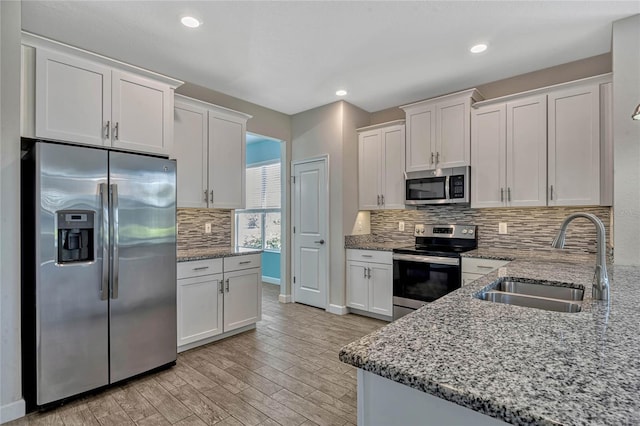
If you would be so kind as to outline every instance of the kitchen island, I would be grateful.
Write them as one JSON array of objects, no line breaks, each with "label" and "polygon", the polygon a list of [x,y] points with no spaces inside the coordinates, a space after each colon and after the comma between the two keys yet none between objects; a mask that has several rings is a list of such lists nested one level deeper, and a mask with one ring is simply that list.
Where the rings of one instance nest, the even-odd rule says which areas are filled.
[{"label": "kitchen island", "polygon": [[[360,424],[384,424],[384,417],[379,417],[381,406],[367,387],[372,381],[391,400],[413,400],[414,409],[393,413],[393,403],[384,407],[387,418],[394,418],[397,425],[420,417],[420,424],[442,424],[441,414],[450,409],[454,412],[452,419],[479,424],[495,424],[501,421],[514,424],[640,424],[640,290],[640,267],[609,266],[611,293],[610,302],[591,300],[591,289],[595,260],[593,255],[575,255],[555,250],[523,252],[471,251],[463,256],[514,260],[507,265],[347,346],[340,351],[340,360],[359,368],[358,407]],[[484,301],[475,297],[500,277],[519,277],[579,284],[586,288],[581,311],[577,313],[561,313]],[[413,391],[406,399],[400,391]]]}]

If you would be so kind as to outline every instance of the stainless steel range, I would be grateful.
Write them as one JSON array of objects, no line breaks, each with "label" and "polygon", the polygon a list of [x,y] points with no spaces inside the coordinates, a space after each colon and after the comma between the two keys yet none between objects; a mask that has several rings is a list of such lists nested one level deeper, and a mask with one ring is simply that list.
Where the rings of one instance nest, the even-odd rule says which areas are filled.
[{"label": "stainless steel range", "polygon": [[415,246],[393,249],[393,316],[394,320],[461,287],[461,253],[477,248],[477,226],[464,224],[452,224],[448,225],[416,225],[414,235],[416,239]]}]

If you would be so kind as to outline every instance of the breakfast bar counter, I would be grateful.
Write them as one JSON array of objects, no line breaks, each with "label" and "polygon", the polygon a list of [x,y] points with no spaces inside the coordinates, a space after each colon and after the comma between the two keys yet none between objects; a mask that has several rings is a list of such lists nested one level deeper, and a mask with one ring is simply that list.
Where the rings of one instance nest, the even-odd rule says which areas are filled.
[{"label": "breakfast bar counter", "polygon": [[[488,258],[516,259],[505,266],[341,349],[339,359],[360,369],[359,378],[372,374],[423,393],[424,398],[435,397],[484,415],[487,420],[517,424],[603,424],[612,425],[640,423],[640,288],[640,267],[609,266],[610,301],[592,300],[591,292],[595,260],[593,255],[574,255],[556,250],[536,252],[483,253]],[[476,297],[502,277],[518,277],[583,285],[585,289],[582,310],[576,313],[554,312],[481,300]],[[359,395],[359,414],[368,409],[366,395]],[[479,257],[478,250],[462,256]]]}]

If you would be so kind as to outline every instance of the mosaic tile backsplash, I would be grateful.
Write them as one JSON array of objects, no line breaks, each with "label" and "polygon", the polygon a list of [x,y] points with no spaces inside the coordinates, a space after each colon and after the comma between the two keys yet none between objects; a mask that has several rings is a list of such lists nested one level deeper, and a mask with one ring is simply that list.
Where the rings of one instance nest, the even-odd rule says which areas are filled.
[{"label": "mosaic tile backsplash", "polygon": [[[177,246],[178,250],[182,250],[198,248],[206,248],[224,246],[231,247],[232,219],[232,210],[212,209],[182,208],[177,208],[178,231],[177,238]],[[211,223],[212,232],[208,234],[205,231],[205,223]]]},{"label": "mosaic tile backsplash", "polygon": [[[478,225],[478,248],[532,249],[548,248],[559,229],[565,217],[572,213],[579,212],[593,213],[601,219],[605,226],[608,244],[610,246],[611,236],[610,223],[611,207],[557,207],[472,209],[467,206],[450,205],[446,206],[430,206],[417,210],[388,210],[371,212],[371,237],[378,242],[398,242],[410,245],[414,243],[413,233],[415,224],[462,223]],[[594,225],[586,219],[579,218],[573,221],[568,228],[565,249],[595,253],[596,249],[596,234]],[[507,222],[509,234],[503,235],[498,234],[498,222]],[[405,221],[405,231],[398,231],[398,221]]]}]

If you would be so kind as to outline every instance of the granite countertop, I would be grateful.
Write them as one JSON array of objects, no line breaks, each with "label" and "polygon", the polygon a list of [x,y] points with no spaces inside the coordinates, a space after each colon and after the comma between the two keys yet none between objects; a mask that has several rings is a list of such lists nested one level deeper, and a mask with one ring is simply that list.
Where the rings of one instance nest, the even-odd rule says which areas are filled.
[{"label": "granite countertop", "polygon": [[391,251],[396,248],[405,247],[409,245],[405,243],[393,242],[382,242],[368,241],[366,242],[358,242],[344,245],[346,249],[376,250],[377,251]]},{"label": "granite countertop", "polygon": [[[339,356],[343,362],[513,424],[610,424],[640,424],[640,308],[640,267],[608,266],[612,292],[609,302],[591,300],[591,284],[594,272],[595,256],[586,255],[581,262],[557,252],[525,253],[511,251],[503,253],[506,259],[517,257],[515,261],[343,348]],[[580,313],[561,313],[483,301],[473,297],[499,277],[524,277],[585,285],[583,308]],[[500,256],[497,250],[484,255]],[[468,256],[481,256],[482,249]]]},{"label": "granite countertop", "polygon": [[262,253],[262,250],[239,248],[233,248],[226,246],[222,246],[220,247],[194,248],[177,250],[177,262],[182,262],[199,260],[220,258],[245,255],[250,254],[257,254]]}]

